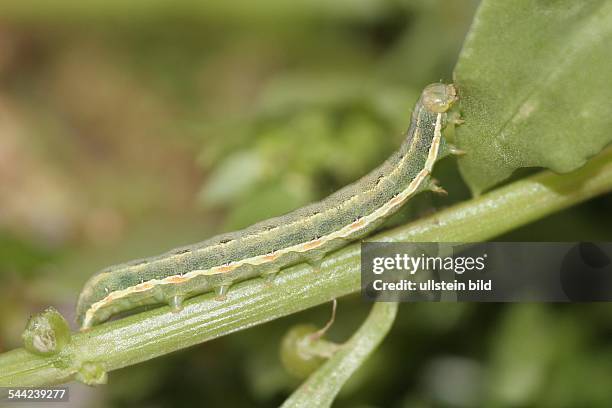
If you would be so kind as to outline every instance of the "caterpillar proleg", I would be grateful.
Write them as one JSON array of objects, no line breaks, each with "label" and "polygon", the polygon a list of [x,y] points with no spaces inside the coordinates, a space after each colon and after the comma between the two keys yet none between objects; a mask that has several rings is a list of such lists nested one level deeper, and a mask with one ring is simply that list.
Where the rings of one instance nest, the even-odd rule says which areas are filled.
[{"label": "caterpillar proleg", "polygon": [[90,278],[81,292],[77,307],[77,320],[83,330],[108,319],[112,315],[145,305],[167,303],[175,310],[179,309],[183,299],[214,290],[224,295],[231,283],[275,272],[282,268],[305,261],[316,263],[327,253],[368,234],[418,192],[428,189],[438,190],[430,176],[436,160],[451,152],[441,133],[447,121],[447,112],[458,98],[454,86],[435,82],[424,89],[414,109],[405,140],[399,149],[381,165],[356,182],[345,187],[326,198],[285,215],[260,222],[240,231],[222,234],[196,244],[175,249],[161,255],[108,267]]}]

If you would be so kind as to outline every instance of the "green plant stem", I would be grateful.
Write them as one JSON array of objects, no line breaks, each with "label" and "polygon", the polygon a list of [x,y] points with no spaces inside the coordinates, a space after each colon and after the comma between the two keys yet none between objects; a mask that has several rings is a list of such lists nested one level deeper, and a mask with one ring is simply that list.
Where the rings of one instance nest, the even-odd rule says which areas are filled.
[{"label": "green plant stem", "polygon": [[343,344],[337,352],[308,378],[285,402],[281,407],[288,408],[329,407],[344,384],[348,379],[363,363],[382,341],[390,329],[397,313],[398,303],[385,303],[381,302],[374,305],[366,320],[347,342]]},{"label": "green plant stem", "polygon": [[[360,290],[360,244],[352,244],[328,256],[319,270],[313,271],[309,265],[298,265],[280,272],[271,286],[262,279],[254,279],[235,285],[230,291],[225,301],[217,301],[211,292],[189,300],[181,312],[171,313],[168,307],[162,307],[98,326],[87,332],[73,335],[72,340],[58,355],[43,358],[19,348],[0,355],[0,386],[36,386],[70,381],[85,362],[98,363],[104,370],[109,371],[134,364],[309,308]],[[559,175],[545,172],[523,179],[410,224],[381,233],[370,239],[381,241],[483,241],[612,189],[612,150],[608,149],[574,173]]]}]

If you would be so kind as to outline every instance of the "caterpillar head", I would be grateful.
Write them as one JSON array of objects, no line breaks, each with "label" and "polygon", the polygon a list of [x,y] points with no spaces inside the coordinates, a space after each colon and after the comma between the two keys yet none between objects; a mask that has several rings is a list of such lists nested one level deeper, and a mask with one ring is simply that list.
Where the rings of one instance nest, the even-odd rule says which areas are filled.
[{"label": "caterpillar head", "polygon": [[439,113],[443,113],[449,110],[450,108],[458,99],[455,87],[451,84],[434,83],[427,86],[423,91],[421,97],[421,102],[426,109],[432,112]]}]

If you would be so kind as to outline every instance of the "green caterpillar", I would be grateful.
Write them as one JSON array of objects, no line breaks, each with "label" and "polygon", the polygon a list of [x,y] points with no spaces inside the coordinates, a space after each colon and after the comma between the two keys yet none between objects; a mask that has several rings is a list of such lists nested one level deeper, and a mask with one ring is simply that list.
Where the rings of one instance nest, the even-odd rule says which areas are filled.
[{"label": "green caterpillar", "polygon": [[266,274],[274,274],[281,268],[301,262],[319,263],[325,254],[369,233],[395,212],[413,195],[425,189],[444,191],[429,178],[435,161],[452,151],[440,132],[447,123],[447,111],[459,99],[453,84],[434,83],[424,89],[414,109],[410,126],[402,147],[380,166],[358,181],[343,188],[325,199],[282,216],[266,220],[239,231],[218,235],[200,243],[175,249],[161,255],[108,267],[90,278],[81,292],[77,307],[77,320],[83,330],[108,319],[112,315],[146,305],[168,303],[173,310],[180,310],[183,299],[215,289],[219,295],[224,295],[231,283]]}]

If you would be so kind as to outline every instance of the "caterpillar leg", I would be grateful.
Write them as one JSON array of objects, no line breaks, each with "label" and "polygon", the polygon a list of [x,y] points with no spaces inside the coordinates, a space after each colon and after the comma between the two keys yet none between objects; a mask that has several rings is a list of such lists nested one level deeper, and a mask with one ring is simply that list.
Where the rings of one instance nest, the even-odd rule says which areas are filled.
[{"label": "caterpillar leg", "polygon": [[448,144],[448,152],[453,155],[458,156],[462,156],[466,154],[467,153],[463,150],[454,145],[450,144]]},{"label": "caterpillar leg", "polygon": [[465,123],[465,120],[463,120],[459,112],[449,112],[447,118],[448,123],[449,123],[455,126],[459,126]]},{"label": "caterpillar leg", "polygon": [[267,270],[261,273],[260,275],[264,280],[265,285],[269,287],[270,286],[274,285],[274,281],[279,272],[279,268],[272,268],[274,269]]},{"label": "caterpillar leg", "polygon": [[215,295],[216,293],[215,300],[218,301],[225,301],[227,298],[227,294],[229,290],[230,286],[229,282],[228,284],[223,284],[215,288]]},{"label": "caterpillar leg", "polygon": [[305,256],[306,263],[311,267],[314,272],[319,272],[321,268],[321,266],[323,262],[323,258],[324,258],[323,254],[315,254],[313,255]]},{"label": "caterpillar leg", "polygon": [[448,195],[448,193],[444,188],[439,185],[439,181],[435,179],[431,178],[428,188],[431,191],[436,194],[443,195]]},{"label": "caterpillar leg", "polygon": [[169,306],[172,312],[176,313],[182,310],[185,297],[180,295],[176,295],[171,297],[168,301]]}]

